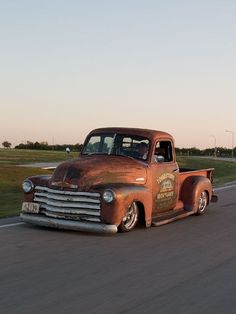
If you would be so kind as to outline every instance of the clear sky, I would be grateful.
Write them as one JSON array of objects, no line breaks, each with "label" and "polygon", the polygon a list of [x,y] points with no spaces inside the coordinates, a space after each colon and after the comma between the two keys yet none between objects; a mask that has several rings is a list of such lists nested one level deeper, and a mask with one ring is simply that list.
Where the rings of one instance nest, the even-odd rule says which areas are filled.
[{"label": "clear sky", "polygon": [[83,142],[85,136],[91,129],[104,126],[121,126],[149,128],[170,132],[175,138],[177,147],[188,147],[195,146],[201,148],[214,146],[214,134],[218,146],[231,147],[231,135],[224,130],[229,129],[236,133],[236,0],[200,0],[196,1],[182,0],[92,0],[0,0],[0,143],[7,139],[14,145],[27,140],[60,143],[74,143]]}]

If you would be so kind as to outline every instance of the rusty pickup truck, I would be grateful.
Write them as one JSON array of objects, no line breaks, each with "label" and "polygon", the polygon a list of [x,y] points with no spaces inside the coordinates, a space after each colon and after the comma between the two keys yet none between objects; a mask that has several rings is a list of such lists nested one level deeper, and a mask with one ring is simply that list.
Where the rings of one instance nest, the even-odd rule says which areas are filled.
[{"label": "rusty pickup truck", "polygon": [[131,231],[138,224],[146,227],[162,225],[191,215],[202,215],[209,203],[217,201],[217,196],[213,195],[212,180],[213,168],[201,170],[180,169],[176,161],[173,137],[167,133],[153,130],[129,128],[100,128],[90,132],[85,140],[81,154],[78,158],[64,162],[57,167],[52,175],[36,176],[27,178],[22,185],[24,193],[24,201],[22,205],[21,218],[26,222],[37,225],[62,229],[111,233],[115,233],[119,230],[125,232]]}]

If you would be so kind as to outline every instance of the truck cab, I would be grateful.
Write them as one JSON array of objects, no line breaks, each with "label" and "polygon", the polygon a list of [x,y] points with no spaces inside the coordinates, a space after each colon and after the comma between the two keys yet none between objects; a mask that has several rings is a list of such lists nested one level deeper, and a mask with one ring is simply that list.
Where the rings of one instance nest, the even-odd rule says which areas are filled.
[{"label": "truck cab", "polygon": [[24,197],[21,216],[24,221],[34,224],[58,228],[85,231],[92,231],[108,233],[115,233],[118,229],[124,232],[130,231],[139,223],[146,227],[157,226],[194,214],[203,214],[208,203],[216,200],[212,188],[212,169],[196,170],[191,171],[179,169],[176,159],[173,136],[165,132],[145,129],[123,128],[102,128],[91,131],[85,140],[82,152],[77,159],[64,162],[57,167],[52,176],[39,176],[27,178],[23,183]]}]

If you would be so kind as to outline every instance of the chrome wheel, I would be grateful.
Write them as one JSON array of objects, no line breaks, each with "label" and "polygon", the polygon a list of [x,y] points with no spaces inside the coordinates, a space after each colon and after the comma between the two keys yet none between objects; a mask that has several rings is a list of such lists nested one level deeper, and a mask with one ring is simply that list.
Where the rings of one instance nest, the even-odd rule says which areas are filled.
[{"label": "chrome wheel", "polygon": [[201,193],[198,200],[198,205],[197,214],[203,214],[205,210],[208,203],[208,196],[206,192],[204,191],[205,192],[201,192]]},{"label": "chrome wheel", "polygon": [[139,213],[137,204],[134,201],[128,209],[124,217],[123,218],[121,223],[120,226],[119,225],[121,231],[126,232],[131,231],[136,225],[138,221],[138,215]]}]

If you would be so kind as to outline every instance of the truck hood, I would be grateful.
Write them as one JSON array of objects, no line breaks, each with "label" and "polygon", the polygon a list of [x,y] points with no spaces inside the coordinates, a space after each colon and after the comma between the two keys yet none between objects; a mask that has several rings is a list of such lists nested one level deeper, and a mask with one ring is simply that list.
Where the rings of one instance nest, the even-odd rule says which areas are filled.
[{"label": "truck hood", "polygon": [[91,155],[89,156],[82,156],[75,160],[67,161],[58,166],[55,171],[50,182],[50,185],[56,187],[73,188],[82,191],[87,191],[97,185],[120,183],[129,183],[142,185],[146,183],[147,175],[147,164],[141,161],[136,160],[132,158],[121,156]]}]

